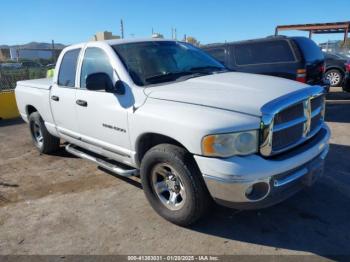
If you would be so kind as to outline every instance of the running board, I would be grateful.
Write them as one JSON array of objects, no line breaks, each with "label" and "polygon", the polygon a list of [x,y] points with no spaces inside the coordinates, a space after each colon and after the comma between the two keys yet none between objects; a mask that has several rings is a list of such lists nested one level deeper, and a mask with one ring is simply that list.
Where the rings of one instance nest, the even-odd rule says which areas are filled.
[{"label": "running board", "polygon": [[128,169],[109,162],[98,157],[97,154],[91,152],[91,153],[83,149],[78,148],[74,145],[68,144],[65,148],[67,152],[68,152],[76,156],[90,161],[112,172],[121,176],[127,177],[134,176],[138,174],[138,170],[136,169]]}]

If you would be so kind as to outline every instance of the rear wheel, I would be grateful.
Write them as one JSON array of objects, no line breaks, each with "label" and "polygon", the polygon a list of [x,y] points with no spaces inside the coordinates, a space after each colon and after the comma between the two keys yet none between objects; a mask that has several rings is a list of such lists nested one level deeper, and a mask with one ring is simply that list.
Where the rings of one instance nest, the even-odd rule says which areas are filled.
[{"label": "rear wheel", "polygon": [[57,151],[59,148],[60,143],[60,139],[56,137],[51,135],[48,131],[45,125],[43,120],[38,112],[33,112],[29,117],[29,123],[30,131],[32,138],[34,144],[39,151],[39,152],[47,154],[50,153]]},{"label": "rear wheel", "polygon": [[206,211],[211,203],[211,199],[206,187],[203,179],[191,155],[184,148],[169,144],[160,144],[149,150],[144,157],[141,164],[141,180],[145,195],[151,205],[158,214],[168,220],[176,224],[183,226],[187,226],[198,220]]},{"label": "rear wheel", "polygon": [[326,79],[330,81],[330,83],[331,87],[335,87],[340,86],[343,80],[343,76],[341,72],[339,70],[335,69],[330,69],[332,70],[328,70],[325,75]]}]

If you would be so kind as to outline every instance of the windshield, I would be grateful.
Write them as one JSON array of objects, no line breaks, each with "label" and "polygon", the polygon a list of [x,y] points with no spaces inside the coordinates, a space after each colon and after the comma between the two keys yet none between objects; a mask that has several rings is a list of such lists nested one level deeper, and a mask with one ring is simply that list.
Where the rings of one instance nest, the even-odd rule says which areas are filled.
[{"label": "windshield", "polygon": [[123,62],[135,84],[142,86],[166,82],[174,81],[180,78],[186,79],[203,75],[227,71],[225,67],[213,58],[198,48],[186,43],[171,41],[150,41],[146,42],[140,42],[114,45],[113,48]]}]

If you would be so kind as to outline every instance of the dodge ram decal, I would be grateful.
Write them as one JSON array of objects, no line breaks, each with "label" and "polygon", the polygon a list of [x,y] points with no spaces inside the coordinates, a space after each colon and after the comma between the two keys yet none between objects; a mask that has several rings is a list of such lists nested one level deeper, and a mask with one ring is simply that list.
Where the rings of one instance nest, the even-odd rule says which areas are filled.
[{"label": "dodge ram decal", "polygon": [[126,133],[126,130],[118,127],[116,126],[111,125],[103,123],[102,126],[106,128],[112,129],[120,132]]}]

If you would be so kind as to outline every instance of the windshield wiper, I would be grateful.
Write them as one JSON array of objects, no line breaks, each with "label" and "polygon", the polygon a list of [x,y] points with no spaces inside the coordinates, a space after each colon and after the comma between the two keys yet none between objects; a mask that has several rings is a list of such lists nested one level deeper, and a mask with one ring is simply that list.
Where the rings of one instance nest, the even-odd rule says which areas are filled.
[{"label": "windshield wiper", "polygon": [[181,77],[189,75],[193,75],[197,73],[196,72],[188,71],[182,71],[180,72],[169,72],[162,74],[156,75],[149,77],[148,77],[144,80],[149,83],[157,83],[169,81],[175,80]]},{"label": "windshield wiper", "polygon": [[186,77],[186,79],[203,76],[203,75],[207,75],[211,74],[215,72],[226,72],[229,70],[224,67],[214,66],[205,66],[201,67],[193,67],[188,70],[189,71],[172,72],[168,72],[148,77],[144,80],[148,83],[152,84],[170,81],[173,81],[183,77]]},{"label": "windshield wiper", "polygon": [[190,70],[190,71],[195,72],[201,72],[205,71],[206,72],[210,71],[212,72],[223,71],[227,71],[227,68],[218,66],[203,66],[199,67],[192,67]]}]

